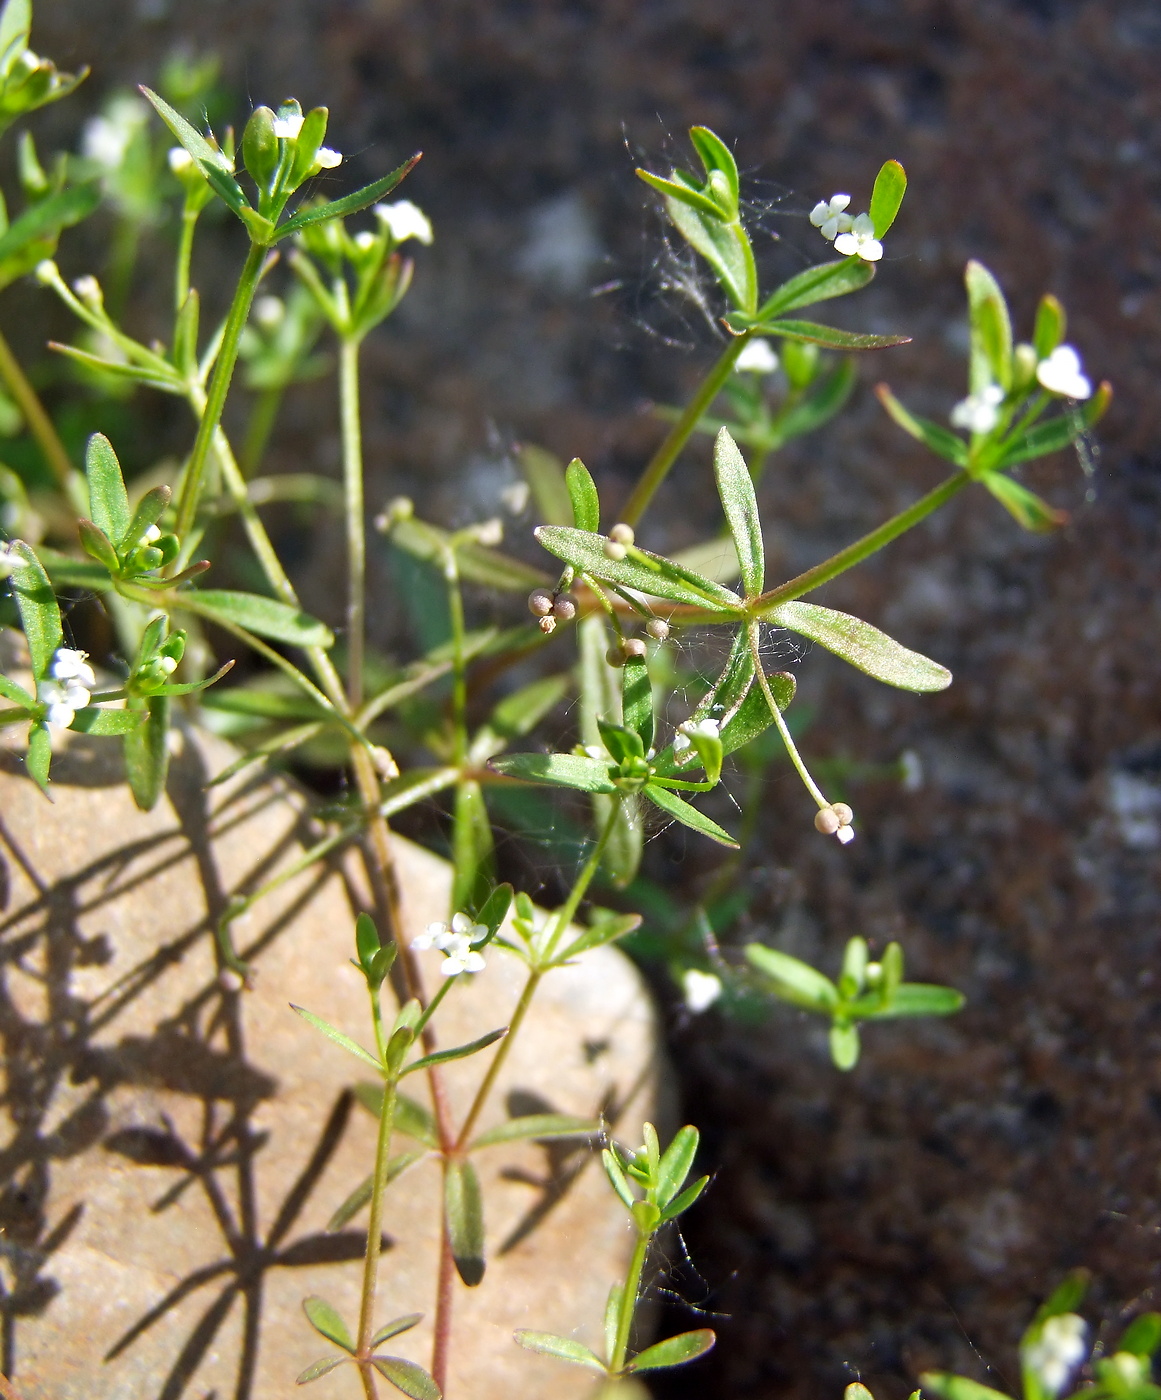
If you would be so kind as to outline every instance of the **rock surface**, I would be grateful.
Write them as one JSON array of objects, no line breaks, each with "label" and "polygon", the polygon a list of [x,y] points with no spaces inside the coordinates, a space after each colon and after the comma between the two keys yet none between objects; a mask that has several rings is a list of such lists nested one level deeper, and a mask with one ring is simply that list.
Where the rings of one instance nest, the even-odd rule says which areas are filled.
[{"label": "rock surface", "polygon": [[[309,830],[300,800],[283,782],[242,778],[207,791],[205,780],[224,765],[220,741],[186,735],[164,800],[151,815],[138,812],[119,780],[117,746],[76,738],[54,764],[53,807],[24,775],[18,754],[0,749],[0,1027],[6,1072],[1,1223],[9,1276],[5,1367],[26,1400],[139,1400],[235,1395],[261,1400],[290,1395],[295,1377],[329,1348],[304,1322],[300,1299],[321,1293],[355,1326],[365,1214],[336,1235],[325,1232],[329,1215],[371,1168],[374,1120],[349,1099],[356,1063],[299,1021],[287,1007],[300,1002],[359,1038],[370,1034],[364,989],[352,966],[351,870],[329,867],[292,878],[235,927],[240,948],[258,969],[253,991],[224,993],[216,980],[210,922],[234,892],[250,889],[293,860]],[[479,1290],[456,1289],[452,1397],[578,1396],[591,1385],[587,1373],[519,1351],[510,1335],[518,1325],[572,1333],[596,1347],[608,1285],[623,1272],[629,1243],[623,1211],[585,1147],[514,1145],[481,1152],[490,1269]],[[610,949],[546,980],[484,1121],[500,1121],[507,1110],[607,1114],[631,1140],[654,1105],[655,1047],[652,1012],[634,969]],[[428,1363],[437,1237],[438,1171],[422,1162],[392,1185],[385,1209],[379,1315],[426,1312],[426,1322],[391,1345],[398,1354]],[[440,1023],[442,1044],[454,1044],[506,1023],[523,981],[516,961],[496,951],[483,975],[453,990]],[[408,926],[447,917],[447,865],[402,839],[397,843]],[[450,1067],[446,1080],[459,1113],[483,1071],[486,1057]],[[346,1368],[319,1382],[319,1393],[354,1397],[361,1388]]]}]

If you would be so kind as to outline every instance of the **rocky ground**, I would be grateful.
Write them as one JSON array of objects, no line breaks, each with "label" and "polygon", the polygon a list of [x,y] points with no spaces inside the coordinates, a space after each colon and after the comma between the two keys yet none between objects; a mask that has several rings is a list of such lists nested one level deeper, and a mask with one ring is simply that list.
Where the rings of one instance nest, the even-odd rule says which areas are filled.
[{"label": "rocky ground", "polygon": [[[819,598],[859,612],[952,668],[956,685],[938,698],[890,693],[815,652],[799,668],[811,754],[886,764],[913,749],[925,775],[918,792],[874,777],[851,786],[861,839],[844,851],[813,834],[801,790],[781,773],[770,779],[740,938],[760,937],[832,964],[851,932],[904,941],[912,975],[962,987],[969,1006],[954,1022],[880,1029],[853,1075],[837,1076],[814,1029],[785,1013],[758,1027],[673,1013],[671,1046],[689,1118],[702,1125],[714,1187],[690,1221],[671,1321],[709,1310],[722,1337],[713,1359],[658,1392],[673,1396],[835,1395],[857,1373],[882,1397],[904,1397],[925,1365],[953,1366],[1002,1388],[1017,1381],[1013,1346],[1037,1299],[1074,1263],[1094,1269],[1093,1322],[1109,1325],[1153,1293],[1161,1222],[1161,1023],[1156,978],[1161,834],[1161,713],[1157,701],[1161,183],[1161,16],[1150,0],[714,0],[344,0],[243,0],[192,7],[156,0],[42,0],[34,42],[57,59],[95,65],[86,103],[115,84],[147,80],[175,42],[221,50],[235,91],[330,103],[334,141],[368,179],[425,150],[405,192],[430,212],[439,230],[402,312],[367,349],[373,497],[409,491],[435,519],[457,522],[491,512],[517,437],[585,458],[614,502],[659,434],[649,401],[675,401],[713,354],[713,328],[673,292],[662,231],[631,171],[639,155],[662,161],[696,120],[735,144],[766,239],[760,254],[772,276],[821,252],[805,212],[837,188],[864,198],[880,161],[894,155],[908,167],[912,189],[873,289],[834,313],[844,326],[907,331],[914,342],[862,364],[860,389],[840,422],[776,460],[763,485],[775,571],[797,572],[936,482],[938,468],[884,419],[868,388],[886,376],[917,410],[941,419],[963,391],[963,262],[978,256],[1002,279],[1024,333],[1041,290],[1061,296],[1088,369],[1115,382],[1118,399],[1083,461],[1064,453],[1028,475],[1073,521],[1052,538],[1024,536],[983,492],[968,497]],[[296,393],[272,449],[283,468],[336,461],[335,413],[325,391]],[[706,454],[691,451],[660,498],[647,543],[677,547],[703,532]],[[650,844],[649,870],[697,894],[709,860],[671,835]],[[338,537],[303,541],[311,602],[331,612]],[[235,257],[233,244],[209,242],[204,257]]]}]

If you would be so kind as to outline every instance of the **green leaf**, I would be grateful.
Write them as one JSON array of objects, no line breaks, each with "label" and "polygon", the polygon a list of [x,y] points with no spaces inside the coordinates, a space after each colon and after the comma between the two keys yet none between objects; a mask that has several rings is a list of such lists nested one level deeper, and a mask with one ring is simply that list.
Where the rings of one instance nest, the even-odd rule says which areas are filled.
[{"label": "green leaf", "polygon": [[880,168],[874,184],[868,212],[874,226],[874,237],[881,240],[895,220],[907,189],[907,178],[903,167],[898,161],[889,160]]},{"label": "green leaf", "polygon": [[1079,408],[1072,408],[1064,415],[1036,425],[1013,437],[1004,447],[998,466],[1006,467],[1044,456],[1052,452],[1064,449],[1073,443],[1104,414],[1111,400],[1111,391],[1107,385],[1101,385],[1089,401]]},{"label": "green leaf", "polygon": [[432,1066],[467,1057],[485,1049],[507,1034],[507,1026],[488,1033],[468,1043],[450,1049],[433,1052],[407,1066],[401,1073],[409,1074],[418,1070],[424,1070]]},{"label": "green leaf", "polygon": [[1035,322],[1033,340],[1038,360],[1046,359],[1063,342],[1066,331],[1066,316],[1063,306],[1057,298],[1050,294],[1044,294],[1038,306]]},{"label": "green leaf", "polygon": [[845,258],[840,261],[829,262],[806,269],[784,283],[762,304],[753,318],[735,317],[739,329],[746,329],[746,321],[763,322],[781,316],[789,311],[854,292],[867,286],[875,276],[875,266],[860,259]]},{"label": "green leaf", "polygon": [[37,704],[35,697],[11,679],[0,674],[0,695],[15,704],[27,708],[34,708]]},{"label": "green leaf", "polygon": [[395,1102],[394,1125],[396,1130],[432,1148],[439,1147],[438,1131],[435,1120],[431,1112],[407,1095],[397,1093]]},{"label": "green leaf", "polygon": [[32,17],[31,0],[7,0],[0,15],[0,73],[7,76],[16,58],[28,48]]},{"label": "green leaf", "polygon": [[770,989],[781,999],[795,1005],[812,1011],[830,1012],[838,1003],[837,989],[829,979],[808,964],[781,951],[754,943],[745,946],[745,957],[770,985]]},{"label": "green leaf", "polygon": [[112,584],[107,570],[103,565],[86,560],[82,561],[42,544],[38,548],[38,555],[53,584],[62,588],[75,587],[99,591],[108,591]]},{"label": "green leaf", "polygon": [[505,882],[495,888],[477,911],[476,920],[488,929],[488,938],[483,941],[480,946],[491,940],[499,930],[506,918],[511,907],[514,893],[511,885]]},{"label": "green leaf", "polygon": [[[779,442],[784,442],[815,431],[833,418],[847,401],[857,380],[857,374],[852,360],[844,358],[830,373],[814,381],[808,393],[795,404],[783,409],[777,424]],[[805,343],[787,341],[788,346]]]},{"label": "green leaf", "polygon": [[420,159],[421,153],[417,153],[389,174],[355,192],[340,199],[321,205],[315,205],[303,210],[278,227],[270,242],[277,242],[310,225],[336,218],[344,218],[371,206],[396,187]]},{"label": "green leaf", "polygon": [[356,952],[359,963],[365,971],[370,969],[374,958],[381,948],[379,933],[374,921],[369,914],[362,912],[357,915],[355,927]]},{"label": "green leaf", "polygon": [[903,689],[923,693],[941,691],[951,684],[951,673],[941,665],[904,647],[865,621],[831,609],[796,601],[775,606],[766,615],[768,620],[817,642],[841,657],[850,664],[884,683]]},{"label": "green leaf", "polygon": [[608,764],[580,755],[522,753],[491,759],[489,766],[501,774],[531,783],[562,786],[595,793],[612,793],[617,790],[609,775]]},{"label": "green leaf", "polygon": [[424,1368],[416,1363],[400,1358],[393,1357],[373,1356],[370,1361],[380,1373],[397,1389],[414,1400],[441,1400],[442,1393],[434,1380]]},{"label": "green leaf", "polygon": [[857,936],[848,939],[845,949],[838,985],[840,998],[846,1001],[852,1000],[862,992],[866,979],[866,969],[869,961],[867,940]]},{"label": "green leaf", "polygon": [[109,440],[101,433],[94,433],[89,439],[86,450],[86,474],[89,492],[92,520],[111,542],[121,541],[130,522],[129,502],[120,464]]},{"label": "green leaf", "polygon": [[966,265],[965,280],[969,300],[970,342],[969,388],[972,394],[977,394],[994,382],[1007,391],[1011,385],[1012,334],[1008,309],[999,285],[991,273],[979,262],[972,260]]},{"label": "green leaf", "polygon": [[1151,1358],[1161,1345],[1161,1314],[1155,1312],[1143,1313],[1135,1319],[1121,1336],[1115,1351],[1124,1352],[1142,1358]]},{"label": "green leaf", "polygon": [[602,539],[587,532],[565,527],[544,526],[535,531],[537,539],[546,550],[578,570],[640,592],[732,616],[740,614],[741,600],[731,591],[666,559],[635,547],[627,558],[619,560],[607,558]]},{"label": "green leaf", "polygon": [[145,86],[141,86],[140,90],[157,112],[179,142],[197,163],[212,187],[234,213],[239,215],[251,209],[240,186],[235,179],[227,157],[202,136],[186,119],[157,94]]},{"label": "green leaf", "polygon": [[983,484],[1025,530],[1037,533],[1048,533],[1068,522],[1068,513],[1054,507],[1018,482],[998,472],[988,472],[982,478]]},{"label": "green leaf", "polygon": [[10,542],[10,559],[13,554],[20,561],[10,575],[9,584],[17,606],[29,651],[33,676],[37,685],[47,677],[55,652],[64,643],[59,607],[45,571],[32,548],[21,539]]},{"label": "green leaf", "polygon": [[529,733],[554,708],[570,687],[572,679],[566,674],[559,674],[538,679],[505,697],[495,706],[488,721],[489,727],[498,735],[509,740]]},{"label": "green leaf", "polygon": [[686,1364],[705,1354],[713,1348],[717,1337],[712,1329],[698,1329],[666,1339],[647,1348],[630,1361],[626,1368],[627,1372],[638,1372],[669,1368]]},{"label": "green leaf", "polygon": [[851,351],[885,348],[910,343],[910,337],[889,334],[883,335],[855,333],[809,321],[794,319],[771,319],[763,318],[748,326],[738,324],[741,329],[751,329],[765,335],[772,335],[796,341],[816,344],[828,349]]},{"label": "green leaf", "polygon": [[955,989],[938,985],[919,983],[902,983],[895,991],[889,1003],[881,1009],[872,1013],[871,1019],[885,1019],[903,1017],[934,1016],[949,1015],[959,1011],[965,1003],[965,996]]},{"label": "green leaf", "polygon": [[[598,745],[601,741],[599,721],[619,717],[619,698],[615,681],[616,671],[607,664],[605,657],[608,641],[608,633],[601,613],[595,612],[580,620],[577,631],[580,656],[580,736],[584,745]],[[623,888],[633,880],[639,867],[643,849],[643,831],[638,800],[634,795],[606,796],[598,793],[590,796],[595,830],[604,831],[616,806],[613,829],[602,856],[602,869],[616,888]]]},{"label": "green leaf", "polygon": [[124,735],[136,729],[146,721],[147,715],[140,710],[120,709],[106,709],[94,706],[88,706],[76,712],[71,729],[77,732],[101,736]]},{"label": "green leaf", "polygon": [[470,1287],[478,1286],[485,1273],[483,1208],[479,1180],[472,1162],[463,1158],[452,1158],[446,1163],[444,1200],[448,1234],[457,1270],[463,1282]]},{"label": "green leaf", "polygon": [[[740,749],[767,730],[773,721],[768,702],[760,686],[753,685],[733,716],[722,726],[721,735],[723,753],[728,755]],[[780,712],[785,711],[794,698],[796,687],[795,677],[790,672],[775,672],[767,676],[767,682]]]},{"label": "green leaf", "polygon": [[717,435],[714,450],[714,467],[719,495],[738,557],[747,599],[757,596],[762,592],[764,580],[764,550],[761,527],[753,482],[745,462],[734,440],[726,428],[722,428]]},{"label": "green leaf", "polygon": [[[373,1192],[373,1174],[368,1176],[350,1194],[332,1215],[326,1226],[327,1231],[332,1233],[340,1230],[369,1203]],[[427,1150],[416,1150],[393,1155],[389,1160],[385,1177],[385,1184],[389,1184],[415,1164],[433,1155]]]},{"label": "green leaf", "polygon": [[949,1373],[937,1372],[928,1372],[920,1375],[920,1384],[924,1392],[929,1392],[946,1400],[1010,1400],[1005,1394],[968,1378]]},{"label": "green leaf", "polygon": [[327,712],[305,696],[253,689],[248,686],[238,686],[216,692],[205,697],[202,703],[208,708],[229,713],[274,720],[306,720],[325,716]]},{"label": "green leaf", "polygon": [[33,725],[30,729],[25,764],[28,773],[43,791],[47,793],[52,755],[51,737],[47,726],[42,722]]},{"label": "green leaf", "polygon": [[314,1363],[304,1370],[296,1379],[296,1384],[305,1385],[319,1378],[347,1362],[347,1358],[339,1356],[329,1356]]},{"label": "green leaf", "polygon": [[623,683],[622,698],[623,714],[626,727],[638,736],[642,745],[642,754],[652,748],[654,729],[654,716],[652,688],[645,659],[636,657],[628,657],[625,661],[622,671]]},{"label": "green leaf", "polygon": [[514,1332],[515,1341],[525,1349],[586,1367],[604,1374],[608,1369],[591,1349],[572,1339],[549,1333],[523,1329]]},{"label": "green leaf", "polygon": [[829,1031],[828,1040],[831,1057],[835,1067],[844,1072],[853,1069],[858,1062],[860,1051],[860,1042],[858,1029],[855,1025],[843,1022],[834,1022]]},{"label": "green leaf", "polygon": [[529,486],[537,512],[543,523],[565,525],[573,521],[573,510],[570,504],[570,492],[566,482],[566,472],[560,460],[546,449],[533,444],[522,444],[516,451],[516,457],[522,473]]},{"label": "green leaf", "polygon": [[98,182],[87,182],[67,188],[34,203],[9,225],[0,237],[0,264],[19,255],[32,244],[45,240],[54,240],[62,228],[76,225],[95,210],[100,201],[100,187]]},{"label": "green leaf", "polygon": [[[580,530],[595,532],[599,531],[600,515],[599,497],[593,478],[579,458],[574,458],[569,464],[565,473],[565,482],[570,502],[573,525]],[[566,524],[568,522],[547,522]]]},{"label": "green leaf", "polygon": [[[668,211],[673,218],[673,210],[670,206],[674,203],[687,206],[695,213],[718,223],[724,222],[726,215],[720,206],[711,198],[700,190],[679,179],[665,179],[639,168],[635,172],[640,179],[665,197]],[[684,235],[686,230],[678,224]],[[691,237],[690,242],[698,246]]]},{"label": "green leaf", "polygon": [[1082,1303],[1088,1288],[1090,1277],[1089,1271],[1083,1267],[1071,1270],[1053,1290],[1047,1299],[1042,1303],[1025,1335],[1052,1317],[1075,1311]]},{"label": "green leaf", "polygon": [[465,912],[473,916],[486,900],[495,882],[495,859],[491,824],[480,783],[467,778],[456,785],[452,837],[453,882],[451,898],[453,910]]},{"label": "green leaf", "polygon": [[691,1169],[699,1144],[699,1132],[694,1126],[686,1125],[679,1130],[660,1159],[656,1180],[656,1194],[657,1204],[664,1209],[681,1189]]},{"label": "green leaf", "polygon": [[211,620],[219,619],[264,637],[303,647],[331,647],[335,636],[323,623],[294,607],[272,598],[230,590],[192,590],[177,596],[178,605],[186,606]]},{"label": "green leaf", "polygon": [[725,221],[726,217],[711,200],[705,201],[715,213],[709,214],[701,206],[691,207],[692,199],[699,198],[696,192],[684,187],[682,194],[668,193],[665,202],[668,216],[683,237],[708,263],[723,291],[737,310],[752,313],[756,304],[757,289],[754,278],[754,263],[747,236],[739,223]]},{"label": "green leaf", "polygon": [[81,546],[89,556],[101,564],[111,575],[116,576],[120,571],[120,561],[116,551],[105,533],[90,520],[83,517],[78,519],[78,530]]},{"label": "green leaf", "polygon": [[647,798],[669,815],[694,830],[725,846],[736,849],[739,845],[730,834],[686,801],[670,791],[660,787],[655,783],[649,783],[644,790]]},{"label": "green leaf", "polygon": [[626,1208],[632,1211],[637,1203],[615,1154],[610,1149],[606,1148],[601,1151],[602,1162],[607,1176],[616,1193]]},{"label": "green leaf", "polygon": [[355,1345],[344,1321],[335,1308],[321,1297],[313,1295],[303,1300],[302,1306],[308,1320],[314,1329],[327,1339],[353,1354],[355,1350]]},{"label": "green leaf", "polygon": [[385,1324],[377,1330],[371,1339],[370,1346],[375,1349],[384,1342],[417,1326],[423,1319],[424,1313],[414,1313],[399,1317]]},{"label": "green leaf", "polygon": [[381,789],[381,800],[378,811],[382,816],[389,818],[421,801],[433,796],[453,785],[459,777],[459,770],[454,767],[420,768],[410,770],[398,779],[393,780]]},{"label": "green leaf", "polygon": [[619,1324],[621,1303],[623,1295],[623,1285],[615,1283],[611,1286],[606,1304],[603,1327],[606,1351],[606,1355],[611,1358],[615,1350]]},{"label": "green leaf", "polygon": [[726,144],[709,128],[702,126],[690,127],[689,135],[701,161],[707,176],[716,171],[725,174],[733,207],[738,205],[740,193],[739,177],[735,158]]},{"label": "green leaf", "polygon": [[532,1114],[513,1118],[484,1132],[471,1143],[468,1150],[474,1151],[480,1148],[526,1139],[552,1139],[596,1136],[601,1130],[600,1124],[591,1120],[562,1114]]},{"label": "green leaf", "polygon": [[121,551],[128,551],[140,544],[149,529],[157,523],[170,503],[172,492],[167,485],[159,485],[146,492],[140,501],[127,528],[117,542]]},{"label": "green leaf", "polygon": [[691,1207],[701,1195],[710,1180],[709,1176],[704,1176],[674,1198],[662,1212],[660,1223],[665,1223],[678,1217]]},{"label": "green leaf", "polygon": [[144,725],[133,729],[124,736],[123,749],[127,778],[136,804],[142,812],[152,810],[165,788],[169,761],[168,733],[169,723],[169,700],[163,696],[152,696],[146,702],[148,717]]},{"label": "green leaf", "polygon": [[382,1066],[377,1058],[372,1055],[356,1042],[315,1014],[298,1005],[291,1004],[291,1009],[332,1041],[378,1072],[382,1072]]},{"label": "green leaf", "polygon": [[966,443],[956,434],[937,423],[911,414],[884,383],[876,386],[875,393],[891,418],[907,433],[925,444],[931,451],[960,467],[966,466],[968,459],[968,449]]}]

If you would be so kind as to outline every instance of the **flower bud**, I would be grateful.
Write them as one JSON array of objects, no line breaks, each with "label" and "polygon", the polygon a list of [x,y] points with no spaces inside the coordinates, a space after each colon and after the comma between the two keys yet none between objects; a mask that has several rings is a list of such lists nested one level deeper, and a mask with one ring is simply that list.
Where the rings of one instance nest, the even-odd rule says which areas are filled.
[{"label": "flower bud", "polygon": [[559,621],[572,621],[577,616],[577,606],[576,599],[570,594],[558,596],[552,606],[552,613]]},{"label": "flower bud", "polygon": [[653,617],[646,624],[646,631],[654,640],[663,641],[668,638],[670,631],[669,625],[663,618]]},{"label": "flower bud", "polygon": [[624,666],[626,658],[620,646],[609,647],[606,653],[606,661],[609,666],[616,668],[620,668]]},{"label": "flower bud", "polygon": [[639,638],[628,638],[623,643],[623,652],[626,659],[644,659],[647,651],[645,642]]},{"label": "flower bud", "polygon": [[613,525],[609,531],[609,539],[618,544],[626,546],[633,545],[635,538],[635,532],[630,525],[623,523],[618,523]]},{"label": "flower bud", "polygon": [[814,825],[819,832],[826,835],[832,835],[837,833],[842,823],[833,807],[828,806],[822,808],[815,814]]},{"label": "flower bud", "polygon": [[252,113],[243,132],[242,145],[242,157],[246,169],[260,189],[266,189],[276,172],[279,164],[279,146],[275,128],[275,115],[269,107],[259,106]]},{"label": "flower bud", "polygon": [[534,616],[544,618],[554,610],[554,601],[552,592],[543,588],[537,588],[529,594],[527,602],[529,610]]},{"label": "flower bud", "polygon": [[604,553],[607,558],[614,561],[620,561],[626,558],[627,552],[625,545],[611,539],[606,541],[603,547]]},{"label": "flower bud", "polygon": [[840,825],[849,825],[853,820],[853,811],[847,804],[839,802],[832,804],[831,809],[838,818]]}]

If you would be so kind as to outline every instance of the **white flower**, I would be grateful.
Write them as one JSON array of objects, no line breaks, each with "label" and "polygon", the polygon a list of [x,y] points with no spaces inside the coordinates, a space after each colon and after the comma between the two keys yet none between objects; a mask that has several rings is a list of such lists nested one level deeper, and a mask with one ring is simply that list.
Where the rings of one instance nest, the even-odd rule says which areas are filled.
[{"label": "white flower", "polygon": [[844,233],[852,228],[852,217],[843,212],[850,203],[851,195],[839,193],[832,196],[829,201],[821,201],[815,206],[810,215],[810,222],[821,231],[822,235],[829,241],[833,241],[837,234]]},{"label": "white flower", "polygon": [[76,711],[87,706],[90,700],[90,691],[76,680],[69,680],[63,683],[51,679],[39,683],[37,694],[38,701],[48,707],[44,718],[49,725],[67,729],[73,724]]},{"label": "white flower", "polygon": [[691,747],[691,742],[694,737],[701,737],[713,739],[720,738],[720,726],[718,721],[711,718],[704,718],[699,721],[687,721],[679,726],[673,744],[673,749],[675,754],[683,753]]},{"label": "white flower", "polygon": [[881,242],[875,238],[874,226],[869,214],[863,213],[854,219],[848,232],[841,233],[834,241],[835,250],[846,256],[856,255],[867,262],[877,262],[883,257],[883,250]]},{"label": "white flower", "polygon": [[420,208],[407,199],[390,204],[376,204],[373,211],[388,229],[394,243],[399,244],[411,237],[429,246],[433,240],[433,230],[430,221]]},{"label": "white flower", "polygon": [[273,123],[273,128],[275,136],[280,139],[294,140],[298,137],[305,118],[300,114],[291,114],[284,117],[276,117]]},{"label": "white flower", "polygon": [[976,433],[986,433],[992,430],[999,420],[999,407],[1004,398],[1004,390],[996,384],[988,384],[978,392],[965,398],[954,406],[949,416],[952,425]]},{"label": "white flower", "polygon": [[424,932],[413,939],[410,946],[413,950],[422,951],[435,947],[446,955],[440,969],[443,976],[453,976],[463,972],[474,973],[483,970],[485,961],[481,954],[472,950],[472,944],[479,942],[488,935],[487,926],[474,923],[466,914],[456,913],[450,923],[430,923]]},{"label": "white flower", "polygon": [[0,580],[4,579],[21,566],[22,561],[9,543],[0,541]]},{"label": "white flower", "polygon": [[749,341],[739,354],[735,364],[735,369],[740,372],[746,372],[763,375],[776,372],[780,360],[767,339],[755,338]]},{"label": "white flower", "polygon": [[176,175],[188,170],[194,165],[193,158],[184,147],[178,146],[169,149],[167,155],[168,165],[172,173]]},{"label": "white flower", "polygon": [[136,133],[149,118],[150,108],[140,99],[129,94],[112,99],[104,113],[90,118],[83,127],[81,142],[83,155],[110,172],[119,168]]},{"label": "white flower", "polygon": [[[68,683],[74,681],[90,688],[95,687],[96,679],[93,670],[87,663],[87,652],[61,647],[55,653],[49,669],[50,676],[56,680]],[[82,704],[88,704],[87,698]]]},{"label": "white flower", "polygon": [[278,326],[285,317],[285,305],[282,299],[274,295],[264,295],[256,299],[253,310],[253,316],[255,323],[265,329],[270,330]]},{"label": "white flower", "polygon": [[1036,1374],[1044,1389],[1057,1396],[1064,1388],[1072,1371],[1084,1360],[1087,1349],[1085,1338],[1086,1324],[1081,1317],[1073,1313],[1065,1313],[1049,1317],[1042,1326],[1039,1337],[1025,1350],[1023,1361]]},{"label": "white flower", "polygon": [[102,290],[96,277],[89,275],[85,275],[74,280],[73,290],[79,299],[89,305],[101,306],[103,299]]},{"label": "white flower", "polygon": [[696,969],[688,969],[682,973],[682,982],[685,1004],[690,1011],[696,1014],[706,1011],[722,994],[723,986],[720,978],[711,973],[706,973]]},{"label": "white flower", "polygon": [[325,169],[335,168],[341,164],[343,158],[341,153],[324,146],[318,149],[311,169],[312,173]]},{"label": "white flower", "polygon": [[1081,372],[1081,362],[1078,354],[1074,348],[1067,344],[1059,346],[1037,366],[1036,377],[1041,386],[1050,392],[1076,400],[1084,400],[1092,395],[1092,384]]}]

